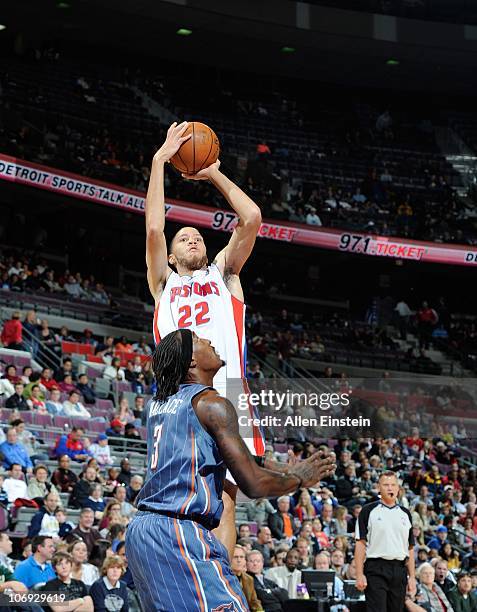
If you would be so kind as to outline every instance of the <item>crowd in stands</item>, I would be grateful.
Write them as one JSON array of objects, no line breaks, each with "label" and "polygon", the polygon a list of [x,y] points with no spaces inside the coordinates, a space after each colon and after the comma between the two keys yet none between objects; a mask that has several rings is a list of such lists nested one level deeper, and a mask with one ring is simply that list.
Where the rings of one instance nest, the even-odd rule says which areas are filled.
[{"label": "crowd in stands", "polygon": [[[130,84],[141,88],[161,104],[169,106],[176,116],[190,117],[210,123],[220,135],[224,155],[248,159],[247,169],[240,172],[230,165],[227,169],[261,205],[264,216],[316,226],[330,226],[444,242],[476,244],[475,207],[459,198],[453,188],[461,179],[440,153],[434,141],[432,125],[403,112],[379,109],[364,103],[334,111],[332,100],[317,120],[314,104],[296,101],[290,96],[271,94],[267,101],[245,96],[242,91],[223,91],[212,83],[208,96],[195,99],[193,85],[187,82],[187,95],[173,79],[158,79],[139,71],[129,70],[113,78],[62,59],[52,66],[49,59],[33,62],[12,62],[2,76],[2,96],[6,110],[0,136],[0,145],[5,153],[84,174],[144,191],[148,185],[150,160],[164,133],[133,93]],[[224,202],[207,183],[185,181],[171,171],[166,178],[167,196],[222,207]],[[7,121],[11,107],[19,103],[26,120]],[[111,106],[118,108],[114,123],[109,110]],[[54,99],[58,102],[56,112],[49,110]],[[181,99],[187,99],[189,107],[180,106]],[[211,114],[211,107],[222,109]]]},{"label": "crowd in stands", "polygon": [[[443,449],[458,448],[455,439],[423,439],[416,429],[410,437],[399,439],[339,440],[334,448],[338,458],[338,467],[335,477],[310,490],[302,489],[292,496],[284,496],[274,500],[256,500],[243,506],[240,512],[241,521],[238,527],[238,541],[231,567],[240,579],[252,610],[278,611],[286,608],[286,601],[303,597],[302,569],[335,570],[334,596],[338,601],[332,611],[347,610],[342,581],[356,579],[356,569],[353,557],[355,526],[363,504],[378,498],[377,481],[380,473],[387,469],[396,473],[400,480],[399,503],[411,512],[414,536],[416,543],[414,551],[419,579],[418,592],[413,602],[409,597],[406,604],[408,610],[437,612],[446,611],[477,610],[477,560],[476,469],[460,462],[456,456],[445,465],[438,462]],[[307,442],[293,444],[293,453],[300,459],[325,446]],[[271,444],[266,452],[275,459],[281,456]],[[440,598],[444,603],[443,608],[436,605]]]}]

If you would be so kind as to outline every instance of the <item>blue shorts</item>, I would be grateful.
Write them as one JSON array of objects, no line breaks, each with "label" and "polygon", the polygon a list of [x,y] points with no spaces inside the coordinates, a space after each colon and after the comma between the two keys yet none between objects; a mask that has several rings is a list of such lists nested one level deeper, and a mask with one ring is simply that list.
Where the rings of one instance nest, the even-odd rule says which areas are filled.
[{"label": "blue shorts", "polygon": [[237,578],[231,570],[226,549],[211,532],[193,521],[172,518],[155,513],[139,511],[128,526],[126,538],[126,556],[143,609],[149,612],[241,612],[250,610]]}]

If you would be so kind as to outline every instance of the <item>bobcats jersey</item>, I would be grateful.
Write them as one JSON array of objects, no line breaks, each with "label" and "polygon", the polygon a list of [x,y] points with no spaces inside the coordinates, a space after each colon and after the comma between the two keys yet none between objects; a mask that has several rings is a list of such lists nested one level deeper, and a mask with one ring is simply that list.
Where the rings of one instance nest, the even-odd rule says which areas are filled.
[{"label": "bobcats jersey", "polygon": [[[246,385],[245,375],[246,367],[245,318],[245,304],[230,293],[217,266],[212,264],[203,269],[197,270],[190,276],[179,276],[175,271],[170,274],[155,310],[153,329],[155,344],[159,343],[161,338],[180,328],[188,328],[199,336],[209,340],[225,363],[214,378],[213,385],[220,395],[227,397],[227,379],[232,379],[236,382],[241,381]],[[257,426],[241,428],[241,434],[253,454],[261,456],[264,452],[264,443],[263,434]],[[257,416],[250,405],[250,417]]]},{"label": "bobcats jersey", "polygon": [[176,394],[163,402],[151,400],[147,407],[147,437],[148,459],[145,484],[138,495],[136,503],[139,510],[150,511],[165,511],[188,515],[201,515],[213,528],[219,523],[223,508],[222,497],[223,484],[226,470],[216,443],[201,425],[192,404],[193,398],[209,387],[199,384],[182,384]]}]

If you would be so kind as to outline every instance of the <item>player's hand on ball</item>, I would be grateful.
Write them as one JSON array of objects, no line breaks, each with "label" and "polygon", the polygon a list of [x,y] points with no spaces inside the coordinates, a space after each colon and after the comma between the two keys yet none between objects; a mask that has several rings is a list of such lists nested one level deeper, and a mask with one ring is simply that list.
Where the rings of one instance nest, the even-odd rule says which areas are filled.
[{"label": "player's hand on ball", "polygon": [[366,576],[362,575],[364,576],[357,576],[356,581],[356,588],[361,592],[365,590],[367,586],[367,581]]},{"label": "player's hand on ball", "polygon": [[191,134],[184,136],[183,135],[188,126],[188,122],[185,121],[179,124],[175,122],[170,126],[167,132],[166,140],[157,152],[154,157],[159,160],[165,162],[169,161],[175,154],[184,142],[185,142],[191,138]]},{"label": "player's hand on ball", "polygon": [[182,173],[182,177],[191,180],[210,180],[213,176],[213,174],[219,170],[220,166],[220,160],[218,160],[206,168],[204,168],[197,173],[192,175]]}]

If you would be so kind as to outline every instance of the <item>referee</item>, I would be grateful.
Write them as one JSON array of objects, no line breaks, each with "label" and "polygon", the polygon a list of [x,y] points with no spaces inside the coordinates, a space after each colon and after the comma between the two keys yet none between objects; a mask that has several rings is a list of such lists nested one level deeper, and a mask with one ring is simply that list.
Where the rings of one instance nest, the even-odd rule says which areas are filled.
[{"label": "referee", "polygon": [[413,550],[414,544],[411,516],[408,510],[397,504],[399,485],[395,472],[386,471],[380,475],[378,486],[381,500],[364,505],[356,523],[356,537],[355,558],[357,575],[356,587],[365,593],[367,612],[403,612],[406,588],[412,597],[416,593],[415,567]]}]

